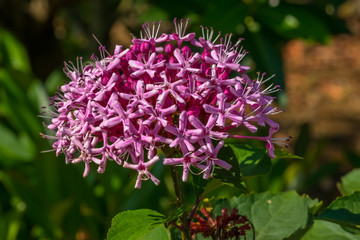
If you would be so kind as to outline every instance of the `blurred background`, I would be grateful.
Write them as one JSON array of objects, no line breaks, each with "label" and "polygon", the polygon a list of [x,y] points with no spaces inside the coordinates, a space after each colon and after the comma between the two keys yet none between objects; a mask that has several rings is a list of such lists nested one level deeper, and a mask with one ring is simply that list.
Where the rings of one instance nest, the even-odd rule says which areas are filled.
[{"label": "blurred background", "polygon": [[244,46],[249,52],[244,63],[251,66],[253,77],[259,71],[277,75],[274,79],[284,90],[278,94],[278,105],[288,111],[275,116],[281,127],[281,135],[294,137],[288,151],[303,157],[303,159],[274,159],[272,174],[246,180],[251,191],[260,192],[268,190],[275,192],[293,189],[329,203],[339,195],[337,184],[343,175],[352,169],[360,166],[360,82],[360,1],[356,0],[257,0],[186,0],[180,1],[147,0],[0,0],[0,239],[104,239],[112,217],[121,210],[139,208],[151,208],[166,214],[173,206],[173,192],[170,177],[159,164],[154,171],[163,181],[157,188],[151,183],[144,183],[142,190],[134,190],[134,175],[112,163],[108,165],[105,173],[101,175],[93,171],[86,179],[82,178],[83,165],[66,166],[63,156],[56,158],[54,152],[39,153],[52,148],[47,140],[41,138],[39,133],[46,131],[42,125],[43,119],[38,116],[59,85],[66,80],[62,70],[64,61],[75,61],[78,55],[88,59],[92,53],[98,54],[98,43],[93,39],[92,33],[111,51],[116,43],[128,47],[131,42],[131,33],[138,36],[142,23],[163,20],[163,32],[173,31],[173,18],[191,18],[189,31],[201,32],[199,25],[213,27],[215,31],[231,32],[237,37],[245,38]]}]

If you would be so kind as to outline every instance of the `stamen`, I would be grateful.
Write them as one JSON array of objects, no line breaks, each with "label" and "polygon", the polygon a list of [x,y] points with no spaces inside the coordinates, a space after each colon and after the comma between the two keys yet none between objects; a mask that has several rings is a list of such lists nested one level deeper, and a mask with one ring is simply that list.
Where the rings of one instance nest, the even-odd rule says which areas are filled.
[{"label": "stamen", "polygon": [[183,32],[183,37],[185,34],[185,33],[187,26],[189,22],[189,18],[187,18],[186,21]]},{"label": "stamen", "polygon": [[[141,178],[142,181],[146,181],[150,179],[150,178],[149,174],[145,173],[145,171],[140,171],[144,173],[143,174]],[[139,173],[140,175],[140,172]]]},{"label": "stamen", "polygon": [[[273,78],[276,74],[274,74],[272,75],[266,79],[262,81],[262,84],[266,83],[268,81]],[[265,73],[262,75],[265,76]]]},{"label": "stamen", "polygon": [[153,35],[155,32],[155,23],[157,22],[153,22],[153,26],[152,31]]},{"label": "stamen", "polygon": [[68,73],[73,72],[77,69],[76,68],[72,62],[70,61],[66,62],[65,60],[64,62],[64,69],[63,69],[65,73]]},{"label": "stamen", "polygon": [[41,137],[44,138],[54,140],[58,140],[58,137],[54,136],[47,135],[43,134],[41,134]]},{"label": "stamen", "polygon": [[52,149],[48,150],[44,150],[39,153],[45,153],[52,152],[56,151],[56,149]]},{"label": "stamen", "polygon": [[275,84],[270,84],[272,85],[269,85],[266,89],[261,92],[266,95],[271,94],[275,92],[276,92],[280,91],[279,86],[279,85],[272,86]]},{"label": "stamen", "polygon": [[[218,35],[216,36],[214,40],[212,40],[214,33],[214,31],[212,27],[210,27],[210,31],[208,27],[206,27],[200,26],[202,30],[202,36],[204,40],[205,38],[205,40],[214,44],[219,38],[221,36],[221,32],[219,31]],[[206,35],[204,30],[204,29],[206,30]]]},{"label": "stamen", "polygon": [[149,24],[147,23],[148,22],[144,23],[142,27],[143,27],[144,33],[146,36],[147,37],[149,38],[151,34],[150,35]]},{"label": "stamen", "polygon": [[105,52],[108,56],[112,56],[111,55],[106,49],[104,45],[102,45],[102,43],[98,40],[94,34],[92,34],[93,38],[97,41],[100,46],[99,48],[102,59],[106,58],[105,56]]},{"label": "stamen", "polygon": [[83,57],[78,58],[80,59],[80,67],[82,73],[84,69],[83,63],[82,59],[83,61]]},{"label": "stamen", "polygon": [[[215,43],[220,36],[221,36],[221,32],[219,31],[218,35],[216,36],[216,38],[212,41],[212,43]],[[212,28],[211,28],[212,29]],[[213,30],[212,31],[213,31]]]},{"label": "stamen", "polygon": [[289,144],[290,145],[289,141],[290,141],[292,137],[290,135],[289,137],[281,138],[271,138],[271,142],[274,144],[287,148],[288,148]]},{"label": "stamen", "polygon": [[179,30],[178,32],[177,19],[178,18],[174,18],[173,22],[174,20],[175,29],[175,31],[178,35]]},{"label": "stamen", "polygon": [[53,117],[52,116],[38,115],[36,116],[38,117],[48,119],[53,119]]},{"label": "stamen", "polygon": [[210,27],[210,36],[209,33],[209,29],[208,32],[208,39],[210,39],[211,41],[213,34],[213,29],[214,28]]},{"label": "stamen", "polygon": [[252,115],[258,111],[262,106],[261,105],[258,107],[250,113],[245,116],[245,119],[247,119]]},{"label": "stamen", "polygon": [[206,40],[204,32],[204,27],[201,25],[200,25],[202,33],[203,38]]},{"label": "stamen", "polygon": [[[160,21],[159,20],[157,28],[156,25],[158,23],[154,22],[152,24],[152,28],[147,22],[142,25],[143,31],[140,31],[140,37],[141,39],[145,39],[149,40],[152,39],[156,39],[159,32],[162,21]],[[133,38],[135,38],[134,35]]]},{"label": "stamen", "polygon": [[189,19],[186,19],[186,23],[185,24],[183,19],[181,19],[178,24],[177,22],[177,18],[174,18],[175,31],[179,37],[179,38],[183,38],[181,37],[185,36],[187,26],[188,26]]},{"label": "stamen", "polygon": [[238,52],[237,48],[238,49],[238,47],[236,47],[236,49],[233,51],[237,52],[237,55],[234,62],[237,63],[239,63],[245,56],[248,52],[245,50],[243,50],[243,46],[241,46]]},{"label": "stamen", "polygon": [[179,37],[183,35],[180,34],[182,34],[183,24],[183,19],[180,19],[180,21],[179,34],[178,32]]}]

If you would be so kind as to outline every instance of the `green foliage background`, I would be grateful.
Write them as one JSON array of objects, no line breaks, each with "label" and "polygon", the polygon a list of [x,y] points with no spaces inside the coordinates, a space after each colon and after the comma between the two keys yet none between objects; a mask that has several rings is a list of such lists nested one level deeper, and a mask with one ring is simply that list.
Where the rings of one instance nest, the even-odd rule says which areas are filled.
[{"label": "green foliage background", "polygon": [[[290,40],[300,38],[310,42],[328,43],[332,35],[347,31],[344,23],[328,10],[329,6],[336,10],[342,1],[294,1],[236,0],[218,1],[198,0],[194,1],[186,0],[180,2],[160,0],[85,1],[47,0],[16,1],[0,2],[0,239],[105,239],[112,219],[118,212],[131,209],[146,208],[155,210],[167,216],[169,212],[176,215],[170,171],[159,164],[153,172],[163,181],[158,187],[146,182],[140,191],[133,189],[135,176],[110,161],[104,174],[100,175],[93,170],[86,179],[82,178],[83,165],[66,166],[63,156],[56,158],[54,152],[40,153],[51,148],[51,143],[40,137],[40,132],[52,135],[41,123],[48,120],[37,117],[48,103],[48,97],[54,94],[58,85],[66,80],[62,70],[62,62],[67,59],[75,60],[76,56],[87,58],[97,50],[97,43],[90,35],[95,34],[100,41],[111,49],[115,41],[126,46],[129,42],[129,31],[137,35],[143,21],[164,20],[164,30],[171,29],[171,22],[174,17],[191,19],[190,31],[200,32],[199,25],[213,27],[215,31],[232,32],[237,37],[245,38],[244,46],[250,53],[245,60],[254,70],[277,74],[276,80],[285,90],[278,96],[280,105],[286,106],[286,90],[281,53],[282,47]],[[250,175],[263,175],[244,179],[250,192],[296,190],[306,194],[322,176],[333,173],[334,166],[328,164],[314,173],[309,171],[315,163],[321,147],[316,152],[308,152],[306,147],[309,140],[305,126],[295,140],[293,151],[305,159],[297,159],[281,151],[278,158],[271,163],[265,156],[260,163],[272,165],[272,172],[257,166],[246,168]],[[242,184],[234,183],[229,177],[229,184],[217,188],[208,197],[226,197],[242,193]],[[359,183],[359,179],[348,175],[341,180],[350,184],[341,185],[341,192],[350,195]],[[194,203],[195,198],[192,184],[185,184],[188,204]],[[242,148],[239,153],[230,145],[236,155],[251,154],[252,147]],[[332,228],[317,219],[316,228]],[[285,169],[294,169],[294,174],[284,179]],[[354,160],[360,158],[355,153],[352,157],[354,168],[360,164]],[[328,218],[333,212],[323,212]],[[306,239],[313,239],[310,231]]]}]

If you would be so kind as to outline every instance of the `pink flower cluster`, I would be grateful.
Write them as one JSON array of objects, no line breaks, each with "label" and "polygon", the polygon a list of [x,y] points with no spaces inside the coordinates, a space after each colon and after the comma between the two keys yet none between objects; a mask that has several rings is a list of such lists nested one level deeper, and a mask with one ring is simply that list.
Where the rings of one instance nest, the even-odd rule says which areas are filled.
[{"label": "pink flower cluster", "polygon": [[[260,74],[256,80],[252,80],[244,73],[250,68],[240,63],[246,53],[240,45],[240,40],[233,44],[231,40],[231,34],[213,37],[213,30],[205,28],[201,37],[197,38],[195,33],[186,34],[187,20],[174,21],[176,33],[158,35],[160,23],[144,24],[140,38],[133,37],[131,48],[125,49],[120,46],[116,46],[113,54],[109,54],[100,44],[101,58],[92,57],[93,64],[84,65],[79,58],[77,66],[66,62],[64,70],[70,81],[59,89],[59,93],[52,99],[52,121],[47,127],[54,131],[55,136],[49,137],[55,139],[53,146],[57,155],[62,152],[66,158],[66,163],[85,163],[84,177],[88,175],[91,161],[98,165],[97,171],[103,173],[108,160],[113,160],[118,164],[137,171],[138,175],[135,187],[140,189],[142,180],[151,179],[156,185],[160,182],[148,169],[160,159],[159,151],[165,152],[164,165],[181,165],[183,169],[182,181],[187,181],[189,172],[198,169],[205,179],[210,177],[216,165],[229,170],[231,165],[217,156],[224,143],[224,139],[229,137],[258,139],[267,142],[268,154],[274,159],[273,135],[279,128],[278,124],[268,118],[279,110],[271,106],[273,98],[268,95],[278,90],[278,86],[263,87],[263,83],[269,79]],[[228,131],[233,128],[243,127],[252,133],[257,132],[257,126],[269,126],[269,135],[264,137],[229,135]]]}]

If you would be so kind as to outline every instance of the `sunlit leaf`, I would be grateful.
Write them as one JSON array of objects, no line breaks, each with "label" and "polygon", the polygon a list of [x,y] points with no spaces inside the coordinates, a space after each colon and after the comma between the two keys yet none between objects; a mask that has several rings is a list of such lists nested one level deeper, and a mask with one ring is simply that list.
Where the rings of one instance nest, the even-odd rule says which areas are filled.
[{"label": "sunlit leaf", "polygon": [[354,192],[353,195],[340,197],[333,201],[324,211],[319,214],[318,218],[321,219],[331,221],[340,224],[345,225],[356,226],[360,225],[360,192]]},{"label": "sunlit leaf", "polygon": [[5,63],[5,65],[9,64],[8,65],[15,70],[22,71],[20,72],[26,73],[30,73],[31,71],[31,67],[29,58],[25,48],[11,33],[3,29],[1,29],[0,34],[0,47],[3,52],[5,56],[3,56],[3,60]]},{"label": "sunlit leaf", "polygon": [[22,213],[21,213],[17,211],[13,211],[5,213],[3,211],[0,215],[0,239],[14,240],[18,239],[18,235],[21,225],[22,217]]},{"label": "sunlit leaf", "polygon": [[360,236],[357,236],[347,231],[339,225],[335,223],[330,222],[321,220],[315,220],[313,225],[309,231],[300,239],[303,240],[354,240],[359,240]]},{"label": "sunlit leaf", "polygon": [[168,232],[165,228],[164,223],[165,217],[161,214],[155,211],[148,209],[142,209],[138,210],[131,210],[122,212],[115,216],[112,221],[111,227],[109,230],[107,237],[108,240],[131,240],[146,239],[163,240],[170,239]]},{"label": "sunlit leaf", "polygon": [[293,192],[287,192],[276,194],[265,193],[257,194],[245,195],[227,200],[220,201],[215,207],[214,211],[217,213],[221,213],[221,209],[226,208],[231,209],[235,207],[238,209],[239,214],[247,216],[254,226],[256,235],[255,239],[260,240],[276,240],[283,239],[306,227],[308,222],[309,214],[309,209],[313,207],[317,202],[316,200],[312,201],[309,201],[307,196],[299,196],[296,192],[292,191]]},{"label": "sunlit leaf", "polygon": [[242,144],[229,144],[234,153],[239,163],[241,171],[242,176],[246,177],[251,176],[261,175],[268,174],[271,170],[272,163],[270,158],[267,154],[265,149],[253,147],[253,146]]},{"label": "sunlit leaf", "polygon": [[360,191],[360,169],[355,169],[353,170],[341,178],[341,183],[338,184],[339,189],[342,193],[344,195],[348,195],[352,194],[356,191]]}]

